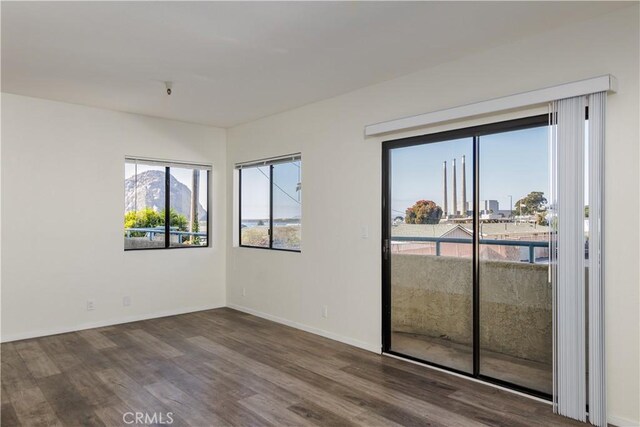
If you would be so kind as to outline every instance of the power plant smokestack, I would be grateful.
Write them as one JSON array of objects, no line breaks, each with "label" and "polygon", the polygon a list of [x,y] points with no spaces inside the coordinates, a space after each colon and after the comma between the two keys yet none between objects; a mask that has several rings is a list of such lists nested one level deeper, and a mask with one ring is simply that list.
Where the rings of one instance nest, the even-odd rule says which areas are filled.
[{"label": "power plant smokestack", "polygon": [[462,159],[462,207],[461,212],[462,210],[462,215],[466,217],[467,215],[467,209],[466,188],[466,174],[465,161],[465,157],[463,154]]},{"label": "power plant smokestack", "polygon": [[455,157],[452,161],[452,171],[453,179],[452,177],[453,193],[453,199],[452,197],[453,205],[453,216],[457,215],[457,195],[456,174],[456,161]]},{"label": "power plant smokestack", "polygon": [[448,214],[448,208],[447,191],[448,193],[447,184],[447,163],[445,160],[443,163],[443,191],[444,201],[443,212],[446,217]]}]

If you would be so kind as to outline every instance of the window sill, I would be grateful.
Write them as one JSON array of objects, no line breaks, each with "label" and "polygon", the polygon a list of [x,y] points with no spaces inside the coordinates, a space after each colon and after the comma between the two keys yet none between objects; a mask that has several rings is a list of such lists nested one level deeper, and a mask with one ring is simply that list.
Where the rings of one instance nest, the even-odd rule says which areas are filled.
[{"label": "window sill", "polygon": [[170,247],[148,248],[134,248],[124,249],[124,252],[135,251],[150,251],[163,250],[184,249],[204,249],[209,248],[212,246],[209,245],[205,246],[176,246]]},{"label": "window sill", "polygon": [[292,249],[274,248],[256,246],[244,245],[239,245],[236,247],[241,248],[258,249],[262,250],[266,250],[282,252],[301,253],[301,250]]}]

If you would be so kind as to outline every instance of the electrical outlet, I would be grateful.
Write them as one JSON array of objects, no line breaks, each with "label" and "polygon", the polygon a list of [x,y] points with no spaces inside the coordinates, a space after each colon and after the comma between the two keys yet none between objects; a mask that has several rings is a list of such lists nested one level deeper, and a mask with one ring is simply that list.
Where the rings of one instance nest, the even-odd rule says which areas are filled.
[{"label": "electrical outlet", "polygon": [[242,296],[245,297],[246,295],[246,288],[243,287],[242,290]]},{"label": "electrical outlet", "polygon": [[93,311],[95,308],[95,301],[93,300],[87,300],[86,307],[88,312],[89,311]]},{"label": "electrical outlet", "polygon": [[324,305],[326,306],[322,306],[322,317],[324,318],[328,318],[328,306]]},{"label": "electrical outlet", "polygon": [[125,306],[126,307],[131,305],[131,298],[128,296],[124,296],[123,299],[123,306]]},{"label": "electrical outlet", "polygon": [[369,229],[367,225],[362,225],[361,228],[361,238],[364,239],[368,239],[369,237]]}]

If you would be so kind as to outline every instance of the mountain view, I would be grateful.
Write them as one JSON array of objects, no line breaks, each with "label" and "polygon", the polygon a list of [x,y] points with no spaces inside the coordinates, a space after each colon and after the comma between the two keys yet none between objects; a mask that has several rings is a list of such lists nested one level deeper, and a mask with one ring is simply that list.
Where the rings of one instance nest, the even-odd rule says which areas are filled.
[{"label": "mountain view", "polygon": [[[150,170],[137,174],[137,190],[136,187],[136,177],[133,176],[125,180],[125,212],[136,210],[136,197],[138,208],[149,207],[157,211],[161,211],[165,209],[165,175],[164,171]],[[180,214],[190,218],[191,191],[186,185],[180,182],[172,175],[170,177],[170,192],[171,208]],[[198,220],[206,220],[206,209],[198,202]]]}]

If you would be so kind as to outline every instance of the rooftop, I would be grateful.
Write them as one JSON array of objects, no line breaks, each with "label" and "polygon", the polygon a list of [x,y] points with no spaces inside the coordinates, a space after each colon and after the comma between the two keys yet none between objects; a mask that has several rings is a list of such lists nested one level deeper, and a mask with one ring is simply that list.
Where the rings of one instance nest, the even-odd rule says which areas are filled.
[{"label": "rooftop", "polygon": [[[451,232],[453,230],[458,227],[470,233],[472,232],[472,224],[411,224],[401,223],[396,225],[392,226],[391,235],[399,237],[440,237]],[[480,223],[480,229],[483,236],[495,236],[509,234],[536,234],[549,232],[549,227],[540,225],[533,223]]]}]

